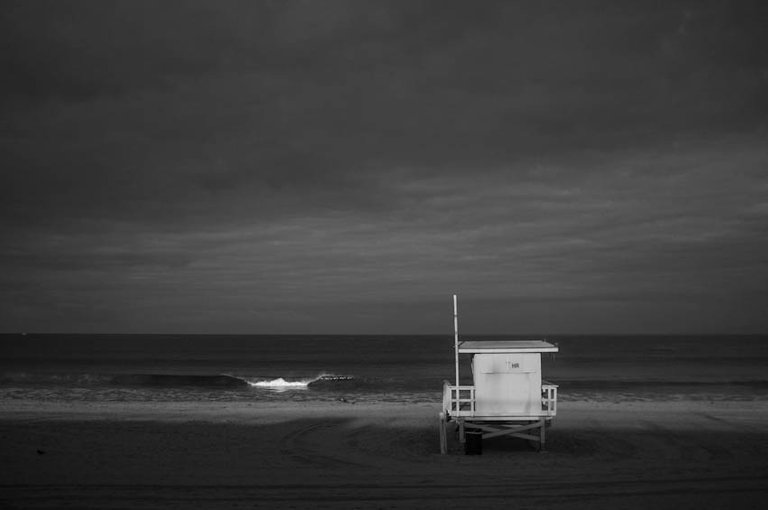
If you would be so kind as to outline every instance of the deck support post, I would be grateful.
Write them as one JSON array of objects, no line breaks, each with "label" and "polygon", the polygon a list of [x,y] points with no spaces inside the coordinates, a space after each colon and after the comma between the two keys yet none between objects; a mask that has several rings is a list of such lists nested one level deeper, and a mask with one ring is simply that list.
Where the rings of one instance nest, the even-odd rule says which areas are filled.
[{"label": "deck support post", "polygon": [[439,415],[439,422],[440,442],[440,446],[441,454],[443,455],[447,454],[447,422],[445,413],[441,412]]},{"label": "deck support post", "polygon": [[546,431],[545,433],[546,426],[545,419],[542,418],[539,422],[540,436],[540,446],[539,451],[544,451],[545,447],[545,441]]},{"label": "deck support post", "polygon": [[458,428],[459,442],[464,445],[466,439],[465,436],[465,423],[463,419],[457,419]]}]

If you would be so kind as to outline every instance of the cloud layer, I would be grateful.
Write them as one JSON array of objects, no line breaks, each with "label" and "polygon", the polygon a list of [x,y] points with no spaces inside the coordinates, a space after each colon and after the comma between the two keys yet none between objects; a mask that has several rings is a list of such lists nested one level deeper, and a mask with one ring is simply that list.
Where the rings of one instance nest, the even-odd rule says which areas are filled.
[{"label": "cloud layer", "polygon": [[8,4],[0,24],[11,42],[0,51],[10,77],[2,83],[2,126],[0,326],[5,331],[369,332],[438,332],[450,329],[449,294],[458,291],[467,307],[466,328],[479,332],[765,332],[768,271],[768,153],[766,135],[768,67],[762,3],[677,3],[655,6],[632,3],[489,3],[285,2],[210,2],[24,2]]}]

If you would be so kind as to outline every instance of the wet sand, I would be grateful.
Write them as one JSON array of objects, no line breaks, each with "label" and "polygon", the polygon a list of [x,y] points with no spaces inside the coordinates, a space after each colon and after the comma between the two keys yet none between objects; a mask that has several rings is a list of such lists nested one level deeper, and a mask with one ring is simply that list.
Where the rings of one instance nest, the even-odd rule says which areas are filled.
[{"label": "wet sand", "polygon": [[466,456],[451,433],[451,454],[439,456],[438,404],[417,405],[330,403],[78,403],[0,402],[0,507],[7,508],[438,508],[763,508],[768,492],[768,404],[764,401],[726,402],[692,401],[658,402],[562,402],[544,453],[533,452],[525,442],[507,439],[485,440],[483,456]]}]

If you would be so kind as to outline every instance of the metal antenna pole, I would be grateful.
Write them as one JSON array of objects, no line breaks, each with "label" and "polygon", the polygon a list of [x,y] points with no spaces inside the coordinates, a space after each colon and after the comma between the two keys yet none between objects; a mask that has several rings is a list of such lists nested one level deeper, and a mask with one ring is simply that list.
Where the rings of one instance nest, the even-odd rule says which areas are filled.
[{"label": "metal antenna pole", "polygon": [[455,358],[455,371],[456,393],[456,397],[458,402],[459,394],[459,386],[460,382],[459,369],[459,357],[458,334],[458,327],[457,304],[457,297],[455,293],[453,296],[454,322]]}]

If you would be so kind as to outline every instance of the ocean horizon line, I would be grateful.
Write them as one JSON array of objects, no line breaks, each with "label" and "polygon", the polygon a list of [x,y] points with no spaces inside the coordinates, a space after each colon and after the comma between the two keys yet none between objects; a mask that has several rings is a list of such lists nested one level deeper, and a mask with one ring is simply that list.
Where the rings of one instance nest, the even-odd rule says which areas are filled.
[{"label": "ocean horizon line", "polygon": [[[207,332],[74,332],[67,331],[63,332],[16,331],[12,332],[0,332],[0,336],[96,336],[165,336],[169,337],[186,336],[261,337],[368,337],[454,337],[454,333],[364,333],[293,332],[289,333],[255,332],[251,333]],[[459,338],[480,337],[533,337],[545,339],[549,337],[683,337],[755,337],[768,336],[768,332],[747,333],[737,332],[702,333],[698,332],[661,332],[639,333],[616,332],[584,333],[563,332],[549,333],[493,333],[472,332],[468,333],[460,333]]]}]

